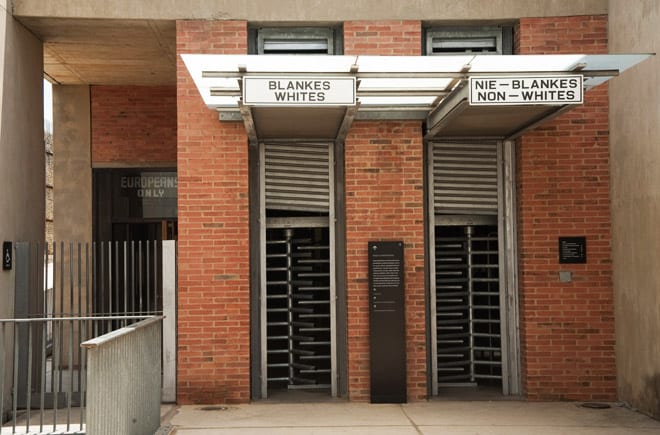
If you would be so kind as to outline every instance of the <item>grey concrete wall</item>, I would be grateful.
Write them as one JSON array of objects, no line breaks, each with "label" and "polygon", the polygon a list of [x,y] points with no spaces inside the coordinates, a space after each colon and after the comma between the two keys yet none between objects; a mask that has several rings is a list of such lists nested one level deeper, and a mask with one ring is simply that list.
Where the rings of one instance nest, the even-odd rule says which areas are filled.
[{"label": "grey concrete wall", "polygon": [[54,191],[54,237],[56,241],[92,242],[92,188],[90,110],[90,92],[88,86],[69,86],[53,85],[53,137],[54,159],[54,185],[58,187]]},{"label": "grey concrete wall", "polygon": [[[611,145],[613,245],[618,391],[620,399],[645,412],[660,418],[660,323],[660,194],[660,57],[656,56],[611,81],[610,89]],[[610,0],[610,51],[614,53],[629,52],[660,52],[660,2],[656,0]]]},{"label": "grey concrete wall", "polygon": [[372,20],[387,19],[418,19],[422,17],[427,20],[457,19],[462,20],[495,19],[508,19],[531,16],[535,17],[602,14],[607,13],[607,0],[387,0],[262,0],[250,1],[228,0],[140,0],[118,0],[114,1],[94,0],[83,1],[75,0],[15,0],[15,15],[23,16],[137,19],[246,19],[252,21],[338,21],[368,19]]},{"label": "grey concrete wall", "polygon": [[[7,0],[0,0],[0,226],[0,241],[44,241],[45,203],[45,159],[43,133],[43,96],[42,81],[43,63],[42,44],[10,15],[7,9]],[[0,318],[12,317],[14,304],[14,267],[13,271],[0,271]],[[9,353],[3,352],[0,358],[6,358],[6,367],[11,368]],[[4,396],[7,400],[8,383],[5,381],[6,390]]]}]

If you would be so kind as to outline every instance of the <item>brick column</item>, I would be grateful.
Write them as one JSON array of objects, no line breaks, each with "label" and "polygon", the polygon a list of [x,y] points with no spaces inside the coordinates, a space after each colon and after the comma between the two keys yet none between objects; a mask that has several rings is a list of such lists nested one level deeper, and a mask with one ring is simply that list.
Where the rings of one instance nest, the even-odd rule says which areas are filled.
[{"label": "brick column", "polygon": [[[518,179],[522,356],[524,389],[530,400],[615,400],[616,396],[610,219],[608,127],[608,95],[606,86],[601,86],[586,93],[585,104],[524,136],[518,143]],[[607,53],[607,16],[582,16],[577,17],[527,18],[520,20],[517,45],[520,54]],[[587,265],[558,265],[558,236],[583,236],[587,238]],[[559,282],[559,270],[573,271],[573,281],[568,283]]]},{"label": "brick column", "polygon": [[[345,143],[346,178],[347,267],[349,392],[350,400],[363,401],[369,399],[369,317],[368,294],[368,241],[404,240],[405,248],[405,282],[408,401],[420,400],[426,398],[426,331],[424,285],[424,220],[423,197],[423,149],[421,121],[393,122],[359,122],[353,124]],[[421,23],[417,21],[379,21],[375,22],[345,22],[344,27],[345,53],[353,55],[421,55]]]},{"label": "brick column", "polygon": [[250,397],[249,250],[248,146],[243,124],[219,122],[217,113],[206,107],[179,55],[183,53],[227,54],[247,54],[247,23],[242,21],[177,21],[177,137],[179,250],[178,255],[178,341],[177,402],[182,403],[225,403],[248,402]]}]

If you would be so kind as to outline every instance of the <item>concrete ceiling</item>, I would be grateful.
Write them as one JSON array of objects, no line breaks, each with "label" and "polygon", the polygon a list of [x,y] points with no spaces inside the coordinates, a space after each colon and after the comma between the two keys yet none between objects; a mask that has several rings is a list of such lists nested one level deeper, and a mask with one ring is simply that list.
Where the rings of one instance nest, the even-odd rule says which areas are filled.
[{"label": "concrete ceiling", "polygon": [[176,29],[174,21],[154,20],[112,20],[45,18],[21,17],[20,21],[44,42],[44,69],[47,79],[54,83],[67,84],[142,85],[174,85],[176,81]]}]

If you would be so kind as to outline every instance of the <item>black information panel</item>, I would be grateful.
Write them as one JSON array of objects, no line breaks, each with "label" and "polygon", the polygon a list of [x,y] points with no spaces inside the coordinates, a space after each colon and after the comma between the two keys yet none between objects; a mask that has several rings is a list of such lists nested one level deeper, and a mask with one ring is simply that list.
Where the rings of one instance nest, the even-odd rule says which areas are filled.
[{"label": "black information panel", "polygon": [[369,287],[370,309],[370,359],[371,403],[403,403],[407,402],[406,387],[406,351],[405,328],[404,283],[404,253],[403,242],[369,242]]},{"label": "black information panel", "polygon": [[583,237],[559,237],[559,264],[584,264],[587,262],[586,243],[586,237],[582,236]]}]

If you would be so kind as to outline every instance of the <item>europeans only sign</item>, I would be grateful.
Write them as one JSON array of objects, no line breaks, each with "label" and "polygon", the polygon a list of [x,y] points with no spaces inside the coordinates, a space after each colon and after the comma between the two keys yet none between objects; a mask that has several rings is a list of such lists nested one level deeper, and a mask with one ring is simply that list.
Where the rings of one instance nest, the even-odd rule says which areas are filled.
[{"label": "europeans only sign", "polygon": [[340,106],[356,104],[356,82],[354,77],[244,77],[243,82],[243,104],[257,106]]},{"label": "europeans only sign", "polygon": [[552,105],[581,104],[583,100],[583,77],[579,75],[562,75],[552,76],[545,75],[541,76],[514,76],[470,77],[469,82],[469,105]]}]

